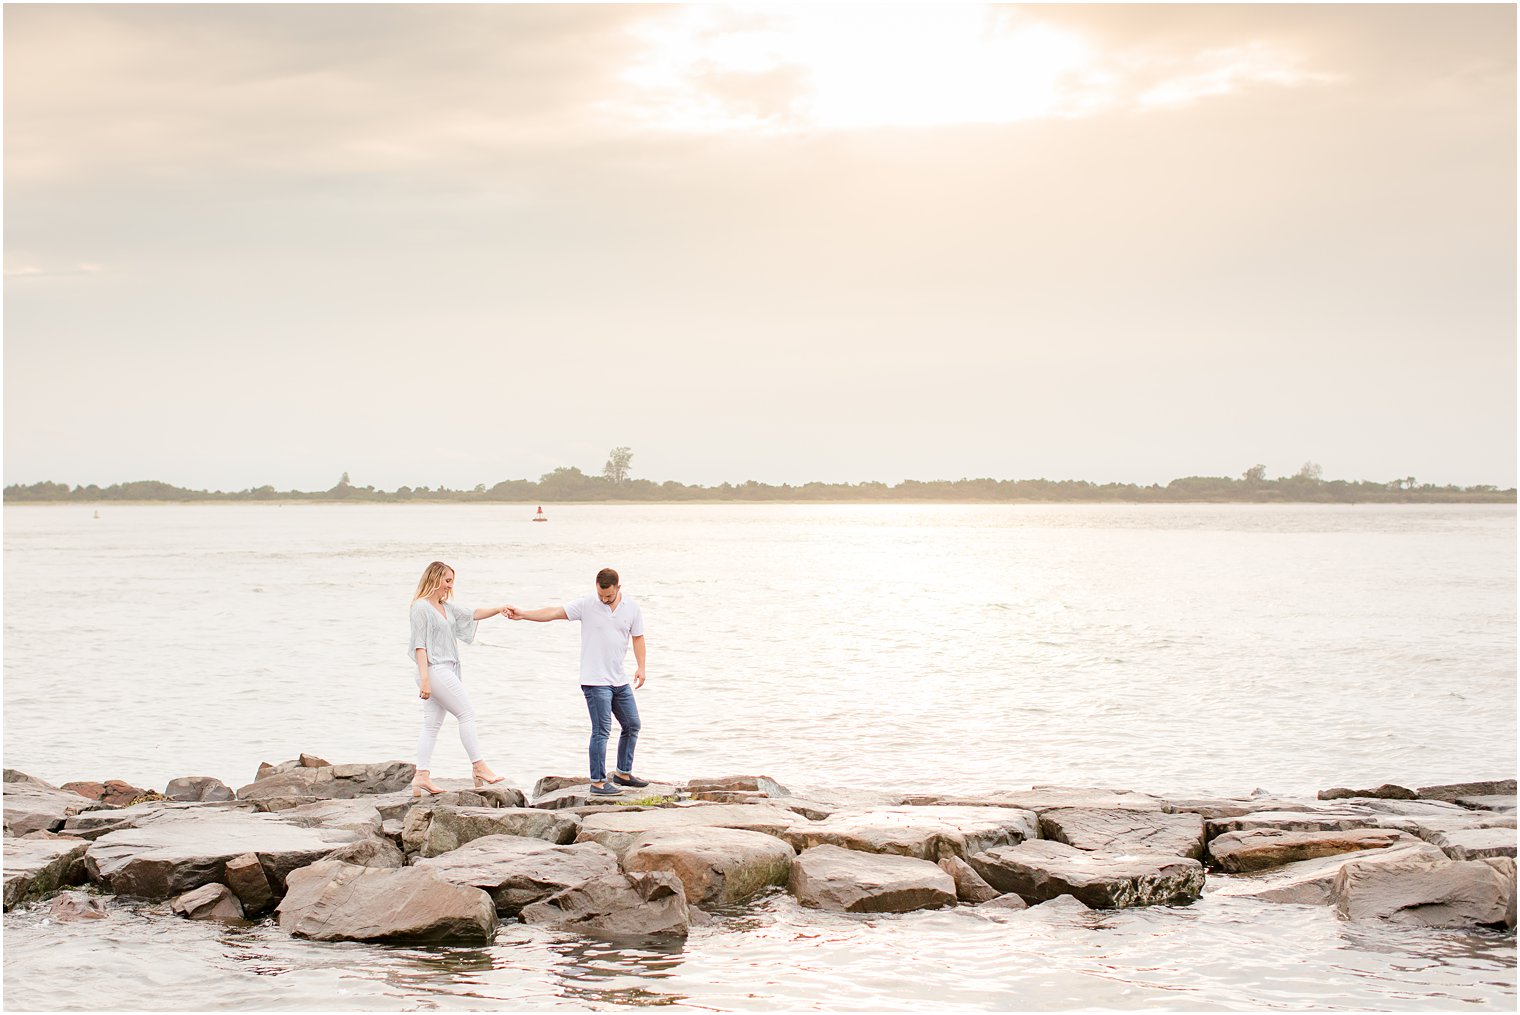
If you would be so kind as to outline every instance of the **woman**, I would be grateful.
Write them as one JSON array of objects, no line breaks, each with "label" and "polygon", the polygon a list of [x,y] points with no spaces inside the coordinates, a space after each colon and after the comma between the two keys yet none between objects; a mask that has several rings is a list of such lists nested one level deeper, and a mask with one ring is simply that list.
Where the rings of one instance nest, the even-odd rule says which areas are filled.
[{"label": "woman", "polygon": [[461,741],[473,765],[474,784],[477,788],[504,781],[484,762],[477,735],[475,712],[462,682],[457,641],[473,642],[478,621],[507,612],[505,607],[470,609],[451,602],[455,573],[448,565],[436,561],[429,564],[418,585],[410,610],[411,648],[418,670],[419,697],[424,700],[422,731],[419,738],[417,768],[412,785],[413,797],[444,792],[430,780],[430,759],[446,713],[452,713],[457,719]]}]

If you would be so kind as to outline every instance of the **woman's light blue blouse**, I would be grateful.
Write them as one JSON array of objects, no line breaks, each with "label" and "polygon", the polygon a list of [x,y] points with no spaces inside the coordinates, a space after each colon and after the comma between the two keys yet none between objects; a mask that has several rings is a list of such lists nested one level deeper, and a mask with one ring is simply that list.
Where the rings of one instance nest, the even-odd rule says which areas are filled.
[{"label": "woman's light blue blouse", "polygon": [[447,620],[428,600],[418,599],[412,603],[410,614],[411,639],[409,653],[414,659],[416,648],[426,649],[430,665],[445,662],[459,663],[457,640],[472,643],[479,623],[473,619],[473,609],[456,604],[450,600],[444,603]]}]

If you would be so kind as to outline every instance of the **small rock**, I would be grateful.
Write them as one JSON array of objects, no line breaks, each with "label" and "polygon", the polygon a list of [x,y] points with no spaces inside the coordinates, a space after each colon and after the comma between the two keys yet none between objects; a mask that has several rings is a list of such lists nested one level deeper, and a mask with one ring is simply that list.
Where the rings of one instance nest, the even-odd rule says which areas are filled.
[{"label": "small rock", "polygon": [[324,859],[342,862],[358,866],[377,868],[400,868],[405,866],[405,858],[400,848],[388,839],[377,836],[371,836],[365,839],[345,845],[328,854]]},{"label": "small rock", "polygon": [[[957,897],[960,901],[970,903],[989,903],[1002,896],[982,879],[969,864],[959,857],[953,856],[938,860],[938,866],[951,876],[955,883]],[[1021,899],[1018,909],[1024,907]]]},{"label": "small rock", "polygon": [[1374,789],[1356,790],[1338,787],[1327,790],[1322,790],[1317,793],[1317,800],[1333,800],[1353,798],[1374,798],[1411,800],[1420,797],[1415,791],[1395,784],[1383,784]]},{"label": "small rock", "polygon": [[246,914],[262,913],[274,900],[274,894],[258,856],[253,853],[247,853],[226,861],[225,876],[229,887],[238,898]]},{"label": "small rock", "polygon": [[226,886],[221,884],[208,884],[176,897],[171,904],[173,911],[177,914],[193,920],[210,920],[227,923],[236,923],[244,921],[244,913],[238,900]]},{"label": "small rock", "polygon": [[298,758],[299,766],[307,768],[318,768],[331,767],[332,763],[316,756],[303,753]]},{"label": "small rock", "polygon": [[219,780],[208,776],[193,776],[173,779],[168,784],[164,792],[165,798],[172,801],[193,802],[213,802],[230,801],[236,798],[232,790]]},{"label": "small rock", "polygon": [[109,914],[104,901],[99,898],[80,891],[65,891],[56,896],[52,901],[49,911],[49,917],[56,922],[65,923],[108,918]]},{"label": "small rock", "polygon": [[[1019,896],[1013,893],[998,895],[994,893],[994,897],[979,903],[976,908],[983,910],[1000,910],[1021,911],[1029,908],[1027,903]],[[1061,899],[1071,899],[1071,896],[1062,896]],[[1084,910],[1088,907],[1082,906]],[[1043,905],[1050,905],[1050,902]]]}]

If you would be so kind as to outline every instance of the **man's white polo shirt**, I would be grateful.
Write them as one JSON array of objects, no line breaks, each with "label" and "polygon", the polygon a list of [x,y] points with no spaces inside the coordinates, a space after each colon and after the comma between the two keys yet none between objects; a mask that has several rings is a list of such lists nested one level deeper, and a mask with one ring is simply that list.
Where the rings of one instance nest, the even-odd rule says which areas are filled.
[{"label": "man's white polo shirt", "polygon": [[644,636],[642,613],[637,603],[624,596],[614,610],[603,604],[597,595],[591,594],[566,605],[564,609],[568,620],[581,622],[581,661],[580,684],[592,686],[620,686],[629,682],[623,667],[631,637]]}]

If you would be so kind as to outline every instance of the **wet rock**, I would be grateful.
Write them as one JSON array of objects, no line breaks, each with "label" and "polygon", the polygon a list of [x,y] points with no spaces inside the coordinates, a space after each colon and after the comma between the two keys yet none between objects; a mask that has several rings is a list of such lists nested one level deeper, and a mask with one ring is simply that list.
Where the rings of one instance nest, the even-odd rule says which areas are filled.
[{"label": "wet rock", "polygon": [[936,805],[1012,807],[1042,813],[1053,808],[1082,808],[1112,810],[1162,811],[1164,802],[1159,798],[1147,794],[1090,788],[1041,786],[1025,791],[1008,791],[977,796],[930,794],[917,794],[906,797],[903,802],[915,806]]},{"label": "wet rock", "polygon": [[[962,902],[978,904],[990,902],[1001,897],[998,892],[985,882],[966,861],[956,855],[939,860],[938,866],[952,877],[955,884],[957,898]],[[1021,899],[1018,908],[1023,908],[1024,904]]]},{"label": "wet rock", "polygon": [[1516,815],[1516,795],[1476,795],[1460,797],[1455,801],[1459,806],[1472,810],[1489,811],[1510,815]]},{"label": "wet rock", "polygon": [[1199,859],[1204,850],[1204,819],[1196,813],[1173,813],[1119,809],[1053,808],[1039,813],[1039,832],[1041,837],[1070,845],[1080,849],[1125,853],[1139,851],[1151,851]]},{"label": "wet rock", "polygon": [[168,800],[183,802],[221,802],[236,799],[233,791],[218,779],[207,776],[178,777],[169,782],[164,791],[164,795]]},{"label": "wet rock", "polygon": [[[1021,911],[1029,908],[1027,903],[1018,895],[1013,893],[998,895],[994,890],[992,898],[981,902],[976,906],[980,910],[990,910]],[[1069,896],[1064,896],[1060,898],[1072,898]],[[1088,908],[1083,906],[1084,911]]]},{"label": "wet rock", "polygon": [[971,856],[968,861],[981,877],[1000,892],[1013,892],[1031,902],[1042,902],[1064,894],[1072,895],[1089,907],[1106,909],[1191,902],[1200,895],[1204,882],[1204,870],[1198,860],[1154,852],[1130,854],[1102,851],[1086,851],[1058,842],[1035,840],[1017,846],[999,847]]},{"label": "wet rock", "polygon": [[166,814],[141,827],[108,833],[90,845],[84,857],[91,879],[119,895],[165,900],[206,884],[224,881],[227,861],[251,852],[257,855],[277,894],[283,890],[285,876],[292,870],[313,863],[337,847],[362,837],[343,829],[299,827],[275,815],[208,809],[190,813]]},{"label": "wet rock", "polygon": [[103,809],[104,805],[93,803],[78,794],[60,789],[18,771],[7,769],[3,800],[4,832],[6,836],[19,836],[38,830],[57,831],[61,829],[66,818],[86,811]]},{"label": "wet rock", "polygon": [[1427,840],[1441,849],[1452,860],[1474,860],[1492,857],[1516,857],[1517,834],[1514,828],[1473,828],[1434,833],[1427,836]]},{"label": "wet rock", "polygon": [[619,872],[615,853],[595,843],[556,845],[542,839],[505,835],[491,835],[475,839],[457,849],[438,857],[414,859],[414,866],[428,870],[453,883],[467,885],[487,891],[500,914],[514,917],[525,907],[590,880]]},{"label": "wet rock", "polygon": [[380,868],[399,868],[405,866],[405,858],[400,848],[389,840],[376,835],[340,847],[327,855],[324,859],[342,862],[357,866]]},{"label": "wet rock", "polygon": [[225,882],[239,901],[245,913],[251,915],[262,913],[274,902],[274,893],[258,856],[253,853],[247,853],[226,861],[224,874]]},{"label": "wet rock", "polygon": [[649,832],[639,837],[622,857],[623,868],[630,873],[645,871],[667,871],[680,878],[688,904],[699,906],[721,906],[744,902],[769,885],[786,885],[795,851],[788,843],[766,833],[711,826],[707,828]]},{"label": "wet rock", "polygon": [[403,836],[403,846],[426,857],[439,856],[475,839],[492,835],[512,835],[541,839],[554,844],[565,844],[575,841],[581,822],[573,816],[531,808],[491,808],[436,806],[415,808],[409,814]]},{"label": "wet rock", "polygon": [[238,900],[224,884],[208,884],[172,899],[171,907],[176,914],[194,920],[208,920],[226,923],[241,923],[244,919],[244,913]]},{"label": "wet rock", "polygon": [[1235,873],[1251,872],[1305,860],[1365,850],[1386,848],[1396,843],[1411,841],[1413,837],[1406,833],[1390,829],[1359,829],[1342,832],[1302,832],[1268,828],[1226,833],[1214,838],[1209,845],[1210,856],[1214,864],[1224,871]]},{"label": "wet rock", "polygon": [[695,779],[688,782],[685,788],[694,795],[699,792],[744,792],[759,793],[768,797],[783,797],[791,794],[788,790],[769,776],[735,776]]},{"label": "wet rock", "polygon": [[1506,924],[1515,880],[1485,861],[1454,861],[1444,858],[1440,860],[1414,860],[1397,863],[1373,864],[1351,861],[1338,872],[1330,895],[1339,915],[1352,920],[1375,919],[1427,927],[1461,927]]},{"label": "wet rock", "polygon": [[1515,796],[1517,792],[1516,779],[1471,782],[1423,787],[1416,790],[1421,798],[1456,802],[1458,798],[1493,795]]},{"label": "wet rock", "polygon": [[49,909],[49,918],[58,923],[68,923],[109,918],[109,914],[104,900],[80,891],[63,891],[53,899]]},{"label": "wet rock", "polygon": [[238,800],[263,800],[272,798],[317,800],[326,799],[349,799],[366,795],[393,793],[408,787],[415,773],[415,766],[407,762],[393,761],[370,764],[350,764],[319,767],[298,766],[269,774],[237,790]]},{"label": "wet rock", "polygon": [[1038,820],[1033,812],[1007,807],[987,807],[926,805],[837,811],[821,822],[796,822],[782,836],[800,851],[823,844],[867,852],[896,854],[934,861],[950,856],[964,856],[996,846],[1015,844],[1038,836]]},{"label": "wet rock", "polygon": [[495,906],[487,893],[469,886],[454,884],[423,868],[412,867],[393,870],[356,866],[334,861],[320,861],[290,873],[287,893],[277,909],[281,928],[293,936],[326,941],[336,940],[410,942],[438,944],[491,942],[498,926]]},{"label": "wet rock", "polygon": [[1373,789],[1356,790],[1338,787],[1317,792],[1317,800],[1333,800],[1355,798],[1417,799],[1419,795],[1413,790],[1394,784],[1383,784]]},{"label": "wet rock", "polygon": [[9,838],[4,840],[3,896],[4,911],[8,911],[23,902],[44,897],[60,888],[82,881],[84,872],[82,861],[89,843],[75,839],[31,839]]},{"label": "wet rock", "polygon": [[1327,906],[1336,876],[1342,867],[1353,861],[1365,863],[1395,863],[1411,860],[1441,860],[1446,855],[1437,847],[1419,840],[1410,840],[1379,849],[1365,850],[1291,863],[1251,875],[1211,879],[1211,893],[1224,897],[1249,898],[1278,903]]},{"label": "wet rock", "polygon": [[1496,870],[1508,887],[1508,893],[1506,903],[1506,925],[1511,931],[1516,928],[1517,890],[1517,868],[1515,859],[1507,857],[1496,858],[1486,858],[1481,861],[1487,864]]},{"label": "wet rock", "polygon": [[547,899],[524,907],[521,912],[522,921],[595,936],[619,939],[655,937],[684,937],[688,935],[691,918],[680,880],[669,872],[655,871],[632,874],[612,873],[599,876],[559,892]]},{"label": "wet rock", "polygon": [[684,806],[651,809],[629,813],[605,812],[584,816],[576,841],[596,841],[621,855],[641,836],[650,832],[712,827],[735,828],[761,832],[779,837],[795,825],[806,821],[786,808],[765,804],[728,805],[716,804],[695,804]]},{"label": "wet rock", "polygon": [[805,849],[792,861],[788,889],[802,906],[844,912],[867,913],[905,912],[951,905],[956,902],[956,886],[952,877],[932,862],[908,856],[868,853],[827,844]]}]

